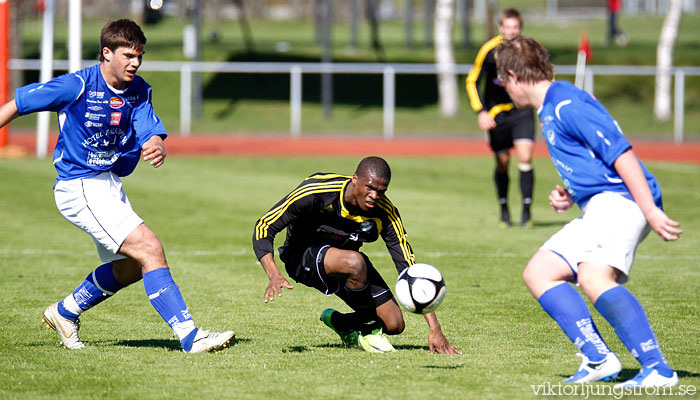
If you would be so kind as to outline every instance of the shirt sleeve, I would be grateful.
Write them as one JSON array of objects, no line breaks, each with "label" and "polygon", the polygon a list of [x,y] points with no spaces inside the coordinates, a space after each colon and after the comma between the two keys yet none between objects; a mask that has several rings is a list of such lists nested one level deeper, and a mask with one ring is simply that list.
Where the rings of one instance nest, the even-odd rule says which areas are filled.
[{"label": "shirt sleeve", "polygon": [[624,135],[618,123],[614,120],[603,106],[596,100],[591,98],[591,102],[575,99],[569,104],[559,107],[558,115],[566,131],[575,136],[590,152],[591,157],[596,157],[611,168],[619,156],[629,149],[631,145]]},{"label": "shirt sleeve", "polygon": [[45,83],[33,83],[16,89],[15,94],[15,101],[20,115],[24,115],[41,111],[47,111],[58,112],[66,106],[78,99],[84,90],[84,82],[77,74],[64,74]]},{"label": "shirt sleeve", "polygon": [[274,206],[262,217],[256,222],[253,237],[253,249],[258,260],[268,253],[274,253],[274,240],[275,236],[298,218],[313,210],[315,202],[314,195],[308,195],[301,197],[290,197],[296,191],[287,195]]},{"label": "shirt sleeve", "polygon": [[476,57],[474,64],[466,79],[466,90],[471,108],[477,113],[483,110],[483,96],[480,89],[480,84],[485,72],[484,63],[490,50],[485,44],[480,50]]},{"label": "shirt sleeve", "polygon": [[411,247],[407,239],[407,234],[405,230],[400,216],[398,211],[388,199],[382,198],[378,204],[386,213],[385,219],[382,224],[382,230],[380,233],[386,245],[398,272],[401,273],[402,271],[415,263],[415,256]]},{"label": "shirt sleeve", "polygon": [[152,95],[152,90],[149,86],[147,89],[147,100],[143,102],[140,106],[134,109],[132,117],[132,127],[135,133],[139,150],[152,136],[159,135],[166,139],[167,133],[160,119],[156,114],[153,108],[151,99]]}]

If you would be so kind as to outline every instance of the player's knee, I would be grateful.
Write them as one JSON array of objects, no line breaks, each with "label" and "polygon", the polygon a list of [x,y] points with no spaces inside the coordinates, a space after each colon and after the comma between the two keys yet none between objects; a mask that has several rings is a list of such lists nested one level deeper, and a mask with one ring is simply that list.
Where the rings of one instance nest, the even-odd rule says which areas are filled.
[{"label": "player's knee", "polygon": [[396,315],[391,315],[383,321],[384,323],[384,333],[391,335],[396,335],[400,334],[404,331],[405,327],[405,323],[401,314]]},{"label": "player's knee", "polygon": [[164,251],[161,243],[153,231],[152,231],[144,224],[142,224],[130,234],[120,248],[120,253],[124,254],[138,261],[142,266],[159,268],[165,266],[165,260]]},{"label": "player's knee", "polygon": [[541,275],[539,270],[538,265],[531,260],[523,272],[523,280],[528,288],[532,287],[541,279]]},{"label": "player's knee", "polygon": [[529,163],[524,163],[520,162],[522,163],[518,163],[518,168],[520,172],[529,172],[533,170],[533,168],[532,163],[528,162]]},{"label": "player's knee", "polygon": [[363,283],[367,283],[367,267],[366,262],[363,256],[358,252],[352,252],[348,251],[343,260],[343,271],[347,274],[349,278]]}]

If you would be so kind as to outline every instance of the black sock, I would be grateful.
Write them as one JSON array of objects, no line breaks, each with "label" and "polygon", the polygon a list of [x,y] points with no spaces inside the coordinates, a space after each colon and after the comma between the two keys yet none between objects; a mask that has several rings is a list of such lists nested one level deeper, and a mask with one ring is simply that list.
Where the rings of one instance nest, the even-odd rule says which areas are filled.
[{"label": "black sock", "polygon": [[534,170],[524,172],[520,171],[520,187],[523,199],[523,203],[528,205],[528,207],[532,200],[534,181]]},{"label": "black sock", "polygon": [[500,172],[496,169],[494,172],[494,179],[497,191],[497,195],[501,204],[507,203],[509,181],[509,177],[507,172]]},{"label": "black sock", "polygon": [[345,313],[336,312],[331,315],[331,323],[336,330],[346,332],[359,330],[363,326],[360,320],[355,312]]},{"label": "black sock", "polygon": [[347,286],[347,285],[343,287],[344,295],[344,299],[355,311],[358,324],[353,330],[357,330],[364,334],[370,333],[374,329],[381,327],[381,323],[379,318],[376,313],[376,308],[369,284],[366,284],[364,287],[355,289]]}]

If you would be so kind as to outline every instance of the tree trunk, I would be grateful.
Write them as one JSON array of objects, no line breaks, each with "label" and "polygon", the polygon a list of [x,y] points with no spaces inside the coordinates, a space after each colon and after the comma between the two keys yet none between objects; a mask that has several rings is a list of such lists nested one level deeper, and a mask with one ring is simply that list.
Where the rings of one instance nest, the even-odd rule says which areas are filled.
[{"label": "tree trunk", "polygon": [[656,121],[669,121],[671,113],[671,69],[673,58],[673,47],[677,36],[681,13],[681,0],[669,0],[669,8],[661,32],[657,49],[657,57],[656,80],[655,95],[654,114]]},{"label": "tree trunk", "polygon": [[438,71],[438,86],[440,111],[442,116],[449,118],[456,116],[458,111],[458,94],[456,76],[456,69],[452,39],[452,26],[454,18],[455,3],[454,0],[438,0],[436,5],[435,16],[435,26],[434,35],[436,63]]}]

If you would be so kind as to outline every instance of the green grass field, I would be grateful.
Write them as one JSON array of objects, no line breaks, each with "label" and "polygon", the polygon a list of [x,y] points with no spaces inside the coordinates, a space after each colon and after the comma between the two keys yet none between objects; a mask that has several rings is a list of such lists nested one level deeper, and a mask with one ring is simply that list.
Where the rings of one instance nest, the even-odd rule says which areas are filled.
[{"label": "green grass field", "polygon": [[[99,262],[90,238],[63,220],[55,208],[51,189],[55,173],[49,160],[0,160],[0,222],[0,306],[3,310],[0,340],[0,399],[156,399],[160,398],[403,399],[515,399],[535,397],[531,385],[556,384],[575,371],[579,363],[575,348],[529,294],[521,279],[522,269],[540,244],[578,213],[577,209],[558,216],[548,209],[546,197],[558,178],[549,160],[536,159],[535,226],[529,230],[514,228],[503,231],[496,228],[497,210],[491,179],[491,158],[388,158],[395,174],[388,195],[399,208],[418,261],[436,265],[445,274],[447,296],[437,313],[447,338],[465,354],[460,356],[430,355],[427,348],[428,327],[421,316],[405,313],[406,332],[390,339],[399,351],[388,355],[377,355],[340,347],[339,339],[317,319],[324,308],[348,309],[337,299],[299,285],[269,305],[262,302],[267,279],[251,250],[253,222],[307,175],[319,171],[352,173],[358,158],[319,158],[171,157],[161,169],[153,170],[142,164],[124,184],[133,206],[163,241],[173,274],[199,327],[236,330],[237,342],[218,354],[187,355],[179,351],[179,343],[148,301],[140,282],[120,292],[113,298],[83,315],[81,337],[88,347],[72,352],[60,347],[57,335],[40,324],[43,308],[67,295]],[[644,305],[669,363],[678,371],[682,385],[700,386],[700,275],[699,236],[700,166],[665,163],[646,163],[662,184],[667,213],[682,223],[685,233],[679,242],[665,243],[653,233],[641,246],[628,287]],[[607,341],[623,362],[622,378],[634,376],[638,366],[599,314],[592,314]],[[376,243],[364,248],[389,283],[397,274],[382,243]],[[511,203],[517,203],[516,180],[512,185]]]}]

